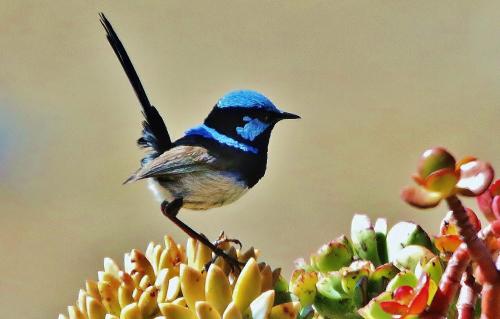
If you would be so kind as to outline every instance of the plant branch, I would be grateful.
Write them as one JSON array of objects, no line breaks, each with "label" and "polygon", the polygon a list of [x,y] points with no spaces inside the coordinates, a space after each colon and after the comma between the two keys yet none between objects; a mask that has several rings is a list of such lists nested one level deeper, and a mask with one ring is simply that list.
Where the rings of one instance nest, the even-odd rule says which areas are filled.
[{"label": "plant branch", "polygon": [[440,281],[438,289],[428,310],[429,315],[433,314],[433,315],[445,317],[454,298],[459,288],[462,275],[466,269],[470,262],[470,256],[465,244],[461,244],[456,250],[450,259],[443,275]]},{"label": "plant branch", "polygon": [[477,300],[479,292],[480,294],[481,289],[480,285],[477,284],[474,277],[470,263],[463,275],[461,288],[457,304],[458,315],[458,319],[474,319],[474,310]]},{"label": "plant branch", "polygon": [[458,227],[461,236],[469,251],[470,256],[474,262],[476,262],[481,272],[484,282],[493,283],[498,282],[499,275],[488,249],[483,241],[479,239],[470,222],[468,216],[464,207],[458,198],[454,194],[446,199],[448,206],[452,211]]},{"label": "plant branch", "polygon": [[[470,262],[470,256],[466,245],[463,244],[459,246],[450,259],[443,275],[440,281],[438,289],[428,310],[426,318],[443,318],[445,317],[454,298],[460,286],[460,281],[463,274]],[[500,237],[500,221],[498,221],[489,225],[485,228],[478,232],[477,237],[481,240],[488,242],[492,240],[491,236]]]}]

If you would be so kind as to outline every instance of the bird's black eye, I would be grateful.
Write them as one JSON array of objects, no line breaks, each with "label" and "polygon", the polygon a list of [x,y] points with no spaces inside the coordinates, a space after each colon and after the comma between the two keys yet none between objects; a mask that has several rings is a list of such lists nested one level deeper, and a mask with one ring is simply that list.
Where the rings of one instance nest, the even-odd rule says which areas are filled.
[{"label": "bird's black eye", "polygon": [[265,114],[263,117],[263,121],[266,122],[268,122],[270,119],[270,115],[269,114]]}]

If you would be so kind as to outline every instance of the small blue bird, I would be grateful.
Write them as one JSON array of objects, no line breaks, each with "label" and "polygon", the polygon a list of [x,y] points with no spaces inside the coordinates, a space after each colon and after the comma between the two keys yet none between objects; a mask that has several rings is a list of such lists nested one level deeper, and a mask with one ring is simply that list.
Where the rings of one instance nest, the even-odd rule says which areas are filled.
[{"label": "small blue bird", "polygon": [[[203,236],[192,229],[177,218],[177,213],[181,207],[196,210],[204,210],[225,205],[234,202],[249,190],[264,176],[266,169],[268,146],[271,132],[276,123],[284,119],[296,119],[301,117],[294,114],[281,111],[265,96],[257,92],[249,90],[238,90],[227,93],[218,101],[202,124],[187,130],[184,136],[172,143],[164,121],[154,106],[150,104],[139,78],[121,42],[106,17],[100,13],[101,22],[107,33],[107,38],[124,69],[142,106],[144,117],[142,136],[138,141],[139,147],[148,148],[150,152],[141,160],[141,167],[124,182],[127,183],[143,179],[148,179],[150,187],[158,198],[162,201],[162,212],[189,235],[201,241],[212,249],[216,255],[220,255],[227,259],[231,259]],[[235,260],[229,260],[233,265]]]}]

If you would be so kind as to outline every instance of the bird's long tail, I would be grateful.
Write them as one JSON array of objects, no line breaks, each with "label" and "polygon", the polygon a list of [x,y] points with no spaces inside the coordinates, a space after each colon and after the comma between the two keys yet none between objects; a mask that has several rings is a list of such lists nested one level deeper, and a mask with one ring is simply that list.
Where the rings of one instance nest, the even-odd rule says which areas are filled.
[{"label": "bird's long tail", "polygon": [[137,142],[140,147],[145,148],[150,148],[151,152],[141,161],[144,163],[151,159],[156,157],[172,147],[172,143],[166,126],[162,118],[154,106],[150,103],[145,91],[130,59],[123,45],[111,24],[104,14],[100,12],[100,21],[106,31],[108,40],[123,68],[141,104],[144,117],[142,135]]}]

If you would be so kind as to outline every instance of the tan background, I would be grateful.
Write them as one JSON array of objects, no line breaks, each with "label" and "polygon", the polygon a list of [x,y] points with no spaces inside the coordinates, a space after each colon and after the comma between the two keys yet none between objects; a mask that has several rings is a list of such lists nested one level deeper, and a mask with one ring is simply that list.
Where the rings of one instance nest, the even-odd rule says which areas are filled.
[{"label": "tan background", "polygon": [[129,51],[153,103],[165,114],[172,136],[179,137],[185,129],[200,122],[221,94],[233,88],[252,88],[267,94],[280,108],[303,115],[300,121],[279,123],[271,141],[267,176],[250,192],[234,205],[204,213],[182,212],[180,216],[213,239],[222,228],[245,243],[262,249],[264,259],[289,271],[294,258],[304,256],[324,242],[348,230],[352,213],[362,211],[394,220],[414,219],[434,233],[445,207],[429,212],[418,212],[399,201],[399,188],[407,183],[420,151],[432,145],[446,145],[460,156],[471,153],[500,166],[499,124],[500,108],[500,4],[475,1],[274,1],[202,1],[185,6],[184,1],[91,2],[55,1],[48,2],[0,1],[0,202],[1,218],[0,309],[4,318],[53,318],[74,300],[86,277],[95,278],[105,255],[121,261],[123,252],[135,247],[144,248],[149,240],[159,241],[166,232],[183,242],[186,238],[162,216],[143,182],[122,187],[121,182],[135,169],[142,154],[135,145],[141,119],[137,101],[98,23],[97,13],[102,10],[108,15]]}]

